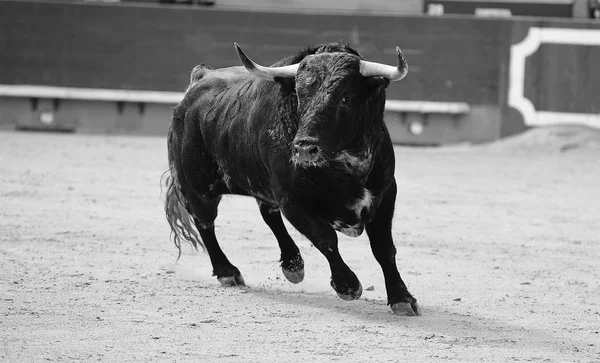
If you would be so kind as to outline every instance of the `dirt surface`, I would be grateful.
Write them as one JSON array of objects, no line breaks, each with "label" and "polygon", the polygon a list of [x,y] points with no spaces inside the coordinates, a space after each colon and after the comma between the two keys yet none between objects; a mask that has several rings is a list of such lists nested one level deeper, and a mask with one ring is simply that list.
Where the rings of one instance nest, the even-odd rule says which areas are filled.
[{"label": "dirt surface", "polygon": [[340,235],[340,252],[366,288],[361,299],[351,302],[340,300],[329,286],[329,271],[324,257],[305,239],[291,229],[306,262],[306,280],[296,286],[286,281],[278,265],[279,250],[272,234],[262,221],[253,199],[229,196],[222,201],[216,232],[227,255],[241,270],[248,288],[223,288],[213,276],[207,255],[185,248],[179,262],[163,213],[159,178],[166,169],[166,140],[162,138],[69,135],[3,132],[0,137],[0,361],[117,361],[294,362],[356,361],[373,362],[481,362],[539,361],[546,362],[600,362],[600,149],[592,142],[561,148],[572,141],[551,144],[543,136],[532,141],[531,134],[491,145],[440,149],[396,148],[399,195],[393,231],[401,274],[423,309],[423,317],[395,317],[386,305],[382,272],[370,252],[366,235],[354,239]]}]

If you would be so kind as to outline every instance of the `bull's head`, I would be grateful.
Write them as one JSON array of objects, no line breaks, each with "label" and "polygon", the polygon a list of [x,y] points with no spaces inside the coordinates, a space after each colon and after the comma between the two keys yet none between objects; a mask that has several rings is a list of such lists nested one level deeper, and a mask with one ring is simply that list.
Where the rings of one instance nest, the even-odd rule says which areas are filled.
[{"label": "bull's head", "polygon": [[367,141],[378,128],[381,132],[385,99],[384,89],[391,81],[398,81],[404,78],[408,71],[408,65],[400,49],[396,46],[397,58],[397,67],[363,60],[357,55],[342,51],[326,52],[311,54],[303,58],[299,63],[277,67],[265,67],[257,64],[247,57],[236,42],[236,50],[245,68],[251,73],[261,78],[273,81],[293,79],[298,102],[298,130],[293,141],[293,161],[300,166],[319,165],[328,160],[339,158],[341,153],[364,153],[369,146]]}]

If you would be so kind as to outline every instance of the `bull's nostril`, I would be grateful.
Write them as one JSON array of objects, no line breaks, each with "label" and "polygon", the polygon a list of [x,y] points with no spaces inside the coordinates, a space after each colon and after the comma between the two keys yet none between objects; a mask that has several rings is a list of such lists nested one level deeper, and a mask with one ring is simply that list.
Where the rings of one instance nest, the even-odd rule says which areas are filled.
[{"label": "bull's nostril", "polygon": [[303,150],[302,146],[301,146],[297,144],[293,146],[295,147],[294,148],[297,155],[299,155]]},{"label": "bull's nostril", "polygon": [[301,141],[294,144],[295,154],[298,159],[307,162],[313,162],[317,161],[320,157],[320,148],[316,145]]}]

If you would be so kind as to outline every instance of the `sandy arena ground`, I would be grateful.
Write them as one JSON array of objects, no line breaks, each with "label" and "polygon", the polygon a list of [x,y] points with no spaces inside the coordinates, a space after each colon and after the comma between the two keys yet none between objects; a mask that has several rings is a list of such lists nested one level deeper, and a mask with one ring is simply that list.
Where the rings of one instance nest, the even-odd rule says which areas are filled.
[{"label": "sandy arena ground", "polygon": [[247,280],[248,288],[223,288],[213,276],[207,255],[187,247],[179,261],[164,218],[159,179],[166,166],[166,142],[164,138],[72,135],[0,132],[0,362],[78,361],[319,362],[333,361],[376,362],[509,362],[513,361],[556,362],[600,362],[600,147],[595,134],[581,130],[574,132],[536,132],[487,146],[464,146],[439,149],[397,148],[397,178],[399,186],[394,232],[401,274],[423,309],[422,317],[397,317],[386,306],[382,273],[370,251],[365,235],[355,239],[340,235],[340,251],[365,288],[362,299],[348,303],[338,298],[329,285],[329,271],[324,257],[305,239],[292,230],[306,262],[306,281],[295,286],[286,281],[278,265],[279,250],[253,199],[232,196],[223,199],[216,228],[222,247]]}]

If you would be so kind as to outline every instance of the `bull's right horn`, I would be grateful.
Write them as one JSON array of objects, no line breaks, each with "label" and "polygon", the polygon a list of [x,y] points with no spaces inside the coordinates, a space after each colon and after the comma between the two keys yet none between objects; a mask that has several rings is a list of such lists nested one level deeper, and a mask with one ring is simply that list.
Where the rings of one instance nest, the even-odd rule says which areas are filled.
[{"label": "bull's right horn", "polygon": [[258,64],[253,61],[245,54],[237,43],[234,43],[237,53],[243,65],[250,73],[261,78],[273,81],[277,77],[295,77],[299,66],[300,65],[296,64],[291,65],[278,67],[265,67]]},{"label": "bull's right horn", "polygon": [[384,64],[374,62],[364,61],[360,60],[360,73],[365,77],[384,77],[392,81],[398,81],[402,79],[407,75],[408,71],[408,65],[406,60],[399,47],[396,47],[397,57],[397,66],[392,66]]}]

